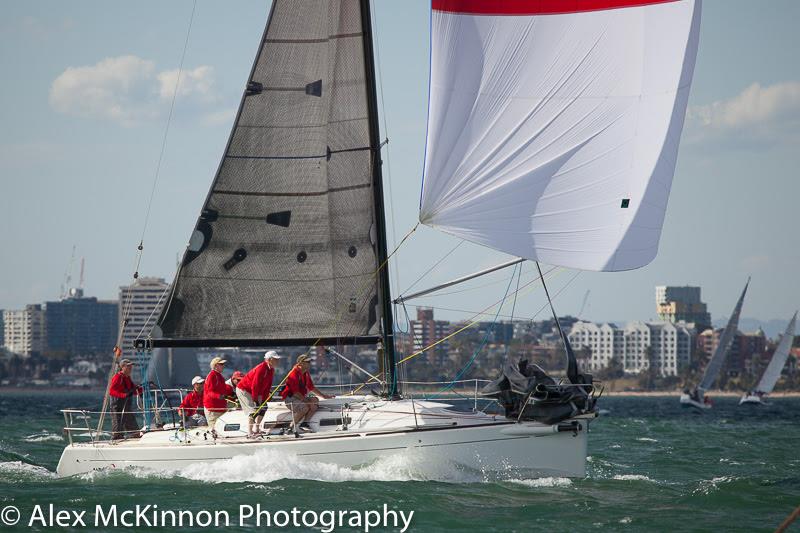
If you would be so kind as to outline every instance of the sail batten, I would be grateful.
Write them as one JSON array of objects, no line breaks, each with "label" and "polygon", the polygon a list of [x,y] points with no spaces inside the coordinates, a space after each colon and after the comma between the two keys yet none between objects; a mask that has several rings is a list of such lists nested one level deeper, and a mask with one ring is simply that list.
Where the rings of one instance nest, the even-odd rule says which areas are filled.
[{"label": "sail batten", "polygon": [[373,132],[368,57],[365,40],[369,34],[361,0],[275,0],[227,146],[154,334],[159,345],[179,346],[311,344],[320,339],[344,343],[375,342],[380,338],[384,309],[379,302],[380,233],[375,220],[382,215],[375,196],[377,135]]},{"label": "sail batten", "polygon": [[427,142],[419,218],[422,223],[460,237],[516,256],[566,267],[590,270],[626,270],[641,267],[655,258],[670,190],[698,44],[700,0],[639,1],[631,0],[432,0],[431,73]]}]

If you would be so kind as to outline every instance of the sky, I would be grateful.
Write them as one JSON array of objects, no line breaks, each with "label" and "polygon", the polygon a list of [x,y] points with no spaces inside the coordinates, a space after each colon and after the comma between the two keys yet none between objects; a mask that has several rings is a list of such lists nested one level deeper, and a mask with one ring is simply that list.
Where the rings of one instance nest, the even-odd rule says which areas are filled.
[{"label": "sky", "polygon": [[[182,79],[173,110],[157,182],[153,185],[194,0],[128,2],[30,0],[0,2],[0,197],[0,310],[58,299],[74,246],[73,278],[77,280],[80,258],[85,258],[85,294],[111,300],[131,278],[140,237],[145,236],[140,274],[171,279],[218,165],[269,10],[269,0],[197,1],[186,50]],[[553,270],[548,284],[558,312],[596,321],[646,320],[655,318],[655,285],[700,285],[713,318],[728,316],[748,275],[753,278],[742,316],[786,321],[800,305],[797,208],[800,197],[800,64],[797,60],[800,3],[793,1],[706,0],[703,5],[700,45],[680,152],[657,259],[642,269],[614,274]],[[382,137],[390,139],[384,153],[390,243],[396,243],[416,224],[426,127],[429,44],[429,0],[376,0],[373,5],[379,62]],[[391,272],[394,295],[420,289],[507,260],[508,256],[420,227],[393,257]],[[501,299],[510,283],[510,269],[411,303],[435,306],[437,318],[466,319]],[[509,298],[499,314],[505,317],[546,319],[541,288]],[[535,265],[524,264],[521,285],[533,278]],[[146,229],[144,223],[151,190],[154,197]],[[399,310],[398,325],[404,327],[405,311]]]}]

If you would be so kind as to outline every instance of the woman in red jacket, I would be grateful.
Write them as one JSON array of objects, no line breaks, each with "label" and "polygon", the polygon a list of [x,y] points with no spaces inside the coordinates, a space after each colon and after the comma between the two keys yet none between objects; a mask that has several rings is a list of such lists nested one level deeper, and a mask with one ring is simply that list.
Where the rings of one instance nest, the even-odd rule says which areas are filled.
[{"label": "woman in red jacket", "polygon": [[249,371],[239,382],[236,388],[236,394],[242,408],[249,418],[248,437],[254,437],[260,433],[259,428],[266,409],[266,405],[261,406],[268,400],[273,381],[276,361],[281,358],[275,351],[269,351],[264,354],[264,361]]},{"label": "woman in red jacket", "polygon": [[113,376],[110,384],[109,393],[111,398],[112,416],[112,440],[138,436],[139,426],[134,415],[131,400],[134,395],[141,395],[143,387],[134,385],[130,377],[133,369],[133,362],[128,359],[122,359],[119,363],[119,371]]},{"label": "woman in red jacket", "polygon": [[215,357],[210,361],[211,370],[207,376],[204,384],[203,403],[206,420],[209,427],[213,430],[216,420],[226,412],[228,400],[233,394],[232,388],[225,383],[225,379],[222,374],[226,360],[221,357]]}]

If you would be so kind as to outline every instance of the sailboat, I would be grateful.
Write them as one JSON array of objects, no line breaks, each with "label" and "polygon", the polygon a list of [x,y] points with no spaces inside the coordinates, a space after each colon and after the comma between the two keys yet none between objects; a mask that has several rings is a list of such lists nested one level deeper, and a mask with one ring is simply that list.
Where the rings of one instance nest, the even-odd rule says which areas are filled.
[{"label": "sailboat", "polygon": [[712,404],[706,393],[714,384],[726,359],[738,328],[738,324],[744,299],[749,285],[749,277],[745,286],[725,327],[719,338],[717,345],[707,365],[700,383],[694,388],[684,390],[679,400],[682,407],[689,407],[703,410],[712,408]]},{"label": "sailboat", "polygon": [[741,398],[739,404],[758,405],[763,404],[763,397],[771,393],[775,387],[788,358],[794,339],[797,313],[795,312],[775,350],[769,363],[755,389],[744,394]]},{"label": "sailboat", "polygon": [[[60,476],[130,466],[163,469],[267,451],[288,453],[313,461],[356,467],[408,449],[427,460],[498,472],[526,471],[532,475],[580,477],[585,476],[589,422],[597,416],[591,376],[580,373],[565,334],[566,378],[557,380],[527,361],[511,362],[484,392],[505,407],[505,415],[458,411],[450,404],[406,395],[397,370],[414,359],[396,355],[390,290],[371,19],[369,0],[274,0],[226,149],[154,331],[136,344],[144,355],[156,348],[310,346],[370,345],[377,348],[379,373],[368,380],[382,390],[324,399],[310,423],[313,433],[247,438],[247,417],[235,409],[221,416],[214,428],[184,429],[171,423],[124,441],[70,442],[56,468]],[[616,271],[642,267],[655,257],[675,165],[699,38],[700,0],[567,2],[552,0],[432,0],[431,67],[427,141],[419,220],[425,225],[524,259],[577,269]],[[270,401],[263,430],[290,418],[289,405]]]}]

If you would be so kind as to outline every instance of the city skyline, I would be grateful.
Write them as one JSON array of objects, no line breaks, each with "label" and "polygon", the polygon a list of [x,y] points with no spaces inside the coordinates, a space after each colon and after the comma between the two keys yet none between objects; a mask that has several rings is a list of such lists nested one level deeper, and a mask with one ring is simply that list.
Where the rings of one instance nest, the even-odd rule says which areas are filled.
[{"label": "city skyline", "polygon": [[[86,259],[86,293],[105,299],[113,296],[121,285],[129,284],[163,132],[192,2],[148,3],[144,9],[90,2],[67,7],[38,2],[3,6],[0,61],[10,80],[0,91],[6,131],[0,134],[0,203],[12,226],[0,239],[5,258],[0,263],[0,309],[16,309],[57,297],[73,244]],[[559,315],[576,314],[595,322],[656,318],[651,287],[670,284],[702,286],[713,319],[727,316],[741,284],[752,273],[753,280],[742,318],[787,320],[800,303],[789,277],[800,264],[796,251],[782,244],[795,235],[791,214],[800,186],[788,173],[799,161],[792,148],[800,115],[800,73],[791,53],[798,45],[792,23],[800,8],[791,2],[774,2],[766,8],[711,0],[705,2],[700,48],[688,116],[658,258],[645,268],[618,274],[560,272],[549,284],[556,301]],[[269,3],[255,0],[240,3],[236,12],[199,1],[189,41],[183,76],[147,232],[141,275],[173,278],[176,254],[181,254],[225,143]],[[379,0],[375,5],[383,102],[381,125],[388,125],[389,151],[384,156],[390,202],[389,241],[397,243],[416,223],[427,101],[427,1],[396,4]],[[508,257],[420,227],[391,263],[394,296],[405,291],[442,256],[455,249],[437,269],[413,287],[417,290],[502,261]],[[442,297],[411,302],[437,307],[437,316],[456,321],[472,315],[449,310],[480,311],[502,296],[512,271],[508,270],[479,280]],[[540,288],[514,302],[515,316],[542,319],[548,316]],[[524,266],[523,281],[533,279],[533,264]]]}]

